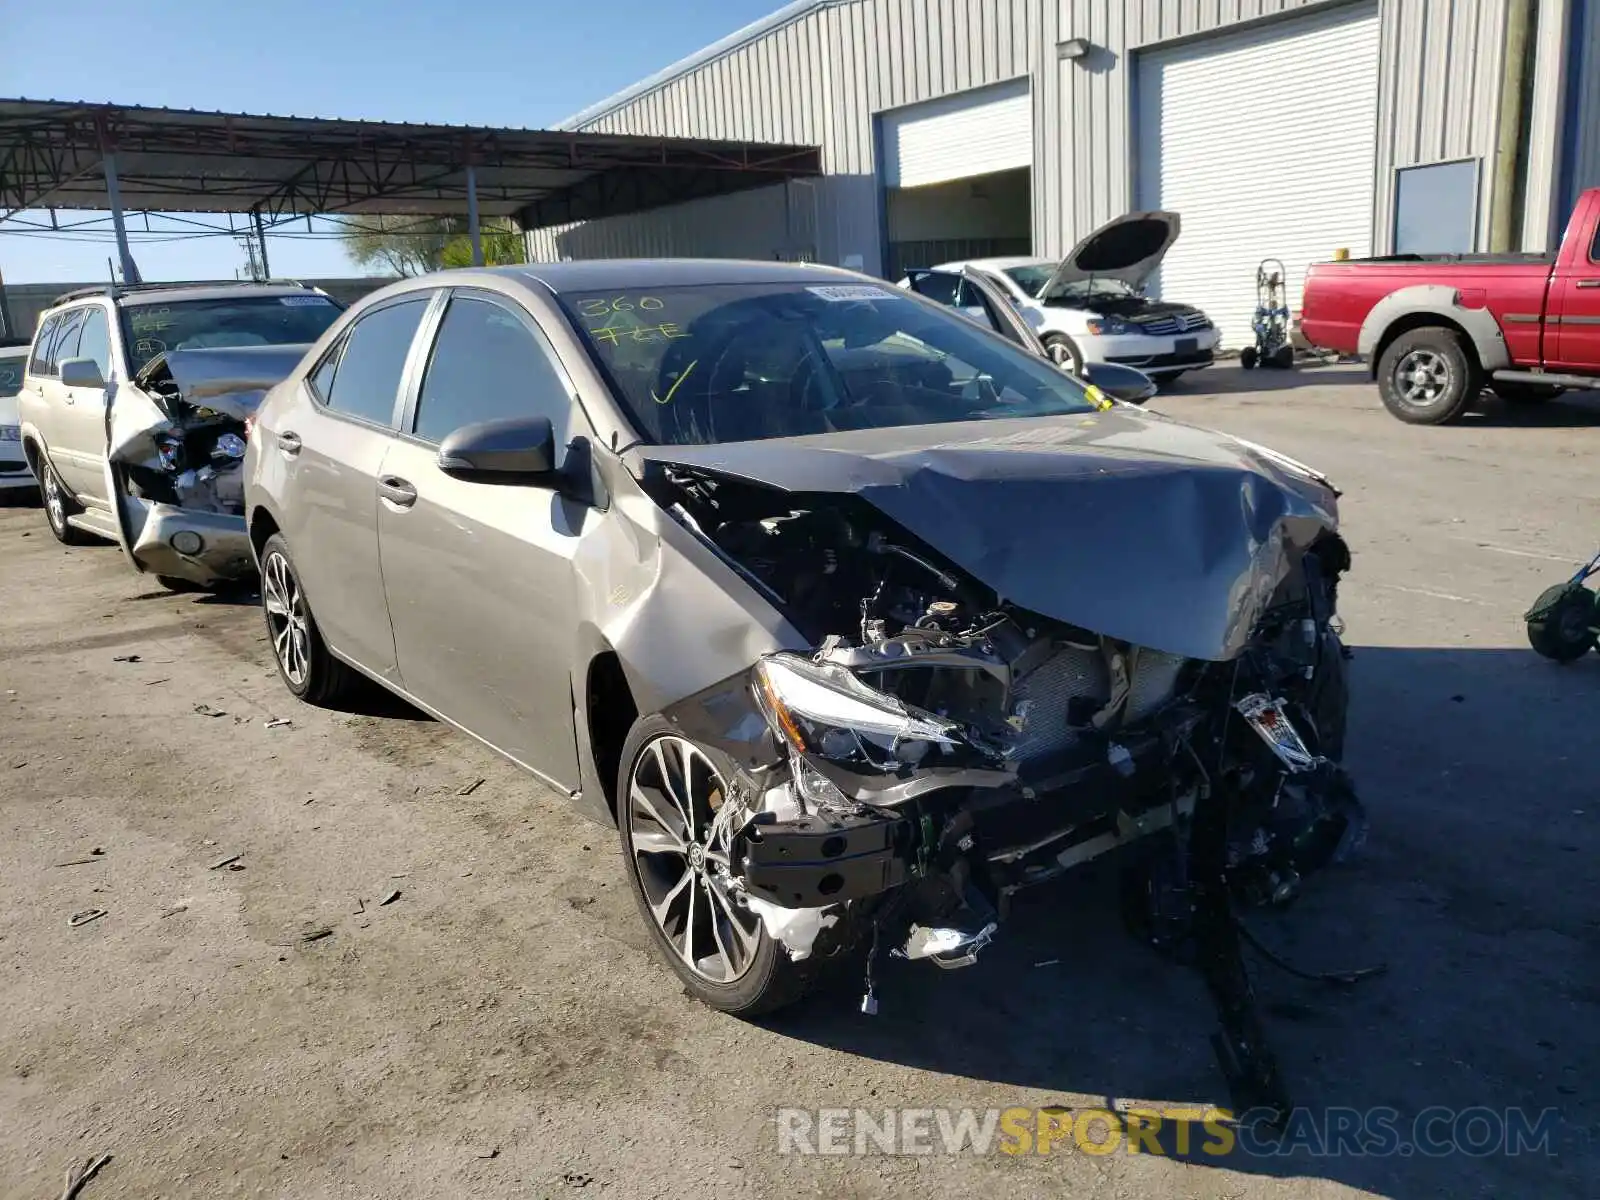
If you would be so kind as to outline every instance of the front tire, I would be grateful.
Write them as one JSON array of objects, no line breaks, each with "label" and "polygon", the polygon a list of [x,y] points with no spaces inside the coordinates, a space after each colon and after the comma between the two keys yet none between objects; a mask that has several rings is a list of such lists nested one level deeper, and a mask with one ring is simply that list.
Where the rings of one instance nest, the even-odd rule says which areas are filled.
[{"label": "front tire", "polygon": [[694,743],[662,716],[652,715],[636,721],[626,740],[621,757],[617,795],[618,828],[625,866],[641,917],[649,929],[654,948],[697,1000],[720,1011],[747,1017],[771,1012],[796,1002],[807,992],[814,976],[815,954],[797,963],[767,931],[759,915],[744,906],[729,880],[729,830],[716,824],[732,765],[723,755]]},{"label": "front tire", "polygon": [[89,544],[95,540],[91,535],[69,523],[69,518],[83,509],[71,498],[48,459],[41,450],[38,456],[38,466],[41,496],[48,524],[54,537],[63,544],[71,546],[80,546]]},{"label": "front tire", "polygon": [[279,674],[289,691],[298,698],[315,706],[330,707],[339,704],[360,687],[360,676],[330,652],[317,627],[282,534],[272,534],[261,550],[261,594],[265,621]]},{"label": "front tire", "polygon": [[1161,386],[1169,386],[1181,378],[1186,372],[1182,370],[1163,372],[1152,372],[1149,376]]},{"label": "front tire", "polygon": [[1254,346],[1247,346],[1241,349],[1239,362],[1242,369],[1251,370],[1256,367],[1258,360],[1258,352]]},{"label": "front tire", "polygon": [[1377,374],[1381,399],[1390,412],[1403,422],[1420,425],[1438,425],[1455,422],[1483,387],[1483,372],[1457,332],[1445,327],[1427,327],[1412,330],[1396,338],[1380,355]]},{"label": "front tire", "polygon": [[1054,362],[1079,378],[1083,377],[1085,361],[1081,350],[1071,338],[1062,333],[1046,333],[1041,339],[1046,351]]}]

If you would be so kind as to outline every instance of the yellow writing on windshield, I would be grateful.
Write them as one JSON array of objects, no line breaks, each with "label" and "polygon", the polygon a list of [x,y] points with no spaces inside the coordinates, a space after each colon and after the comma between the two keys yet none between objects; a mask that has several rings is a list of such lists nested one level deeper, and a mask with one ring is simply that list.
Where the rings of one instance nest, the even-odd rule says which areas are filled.
[{"label": "yellow writing on windshield", "polygon": [[579,301],[579,310],[582,315],[589,318],[606,317],[615,312],[624,312],[636,310],[655,311],[665,308],[664,302],[657,297],[645,296],[631,298],[625,295],[610,299],[594,298]]},{"label": "yellow writing on windshield", "polygon": [[652,388],[651,395],[653,400],[661,406],[670,403],[678,389],[697,366],[698,360],[692,360],[676,378],[664,397],[657,395]]},{"label": "yellow writing on windshield", "polygon": [[649,343],[672,339],[684,338],[690,336],[675,323],[663,323],[658,325],[627,327],[617,327],[609,324],[589,331],[593,338],[611,345],[617,345],[624,339],[630,339],[635,343]]}]

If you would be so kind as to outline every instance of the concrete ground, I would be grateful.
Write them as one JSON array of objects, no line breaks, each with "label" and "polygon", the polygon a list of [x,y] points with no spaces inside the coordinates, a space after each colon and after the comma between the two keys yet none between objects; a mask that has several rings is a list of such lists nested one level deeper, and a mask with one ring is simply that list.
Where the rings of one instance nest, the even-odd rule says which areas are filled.
[{"label": "concrete ground", "polygon": [[[1520,612],[1600,541],[1600,406],[1573,401],[1517,413],[1495,406],[1457,428],[1411,429],[1387,417],[1361,375],[1343,367],[1275,375],[1219,368],[1184,381],[1152,407],[1242,434],[1317,465],[1339,482],[1355,565],[1341,596],[1355,659],[1351,763],[1375,821],[1366,862],[1322,877],[1289,915],[1258,923],[1262,937],[1307,967],[1389,964],[1389,974],[1346,991],[1258,972],[1270,1030],[1298,1100],[1314,1109],[1392,1107],[1402,1131],[1429,1106],[1554,1109],[1547,1153],[1249,1157],[1127,1155],[806,1157],[777,1154],[776,1107],[1099,1106],[1109,1101],[1226,1102],[1207,1040],[1213,1016],[1197,978],[1126,941],[1104,890],[1091,880],[1027,897],[979,967],[946,975],[917,964],[886,968],[877,1018],[860,1016],[852,989],[756,1025],[693,1004],[651,955],[622,876],[614,832],[571,818],[560,802],[471,741],[394,704],[346,715],[298,706],[275,678],[255,607],[165,592],[129,571],[114,548],[61,548],[36,508],[0,509],[0,1195],[56,1197],[65,1167],[105,1152],[115,1156],[82,1195],[129,1197],[924,1197],[930,1194],[1171,1198],[1592,1196],[1600,1169],[1600,1036],[1600,804],[1592,753],[1600,717],[1600,656],[1556,669],[1525,648]],[[67,918],[92,907],[107,915],[76,929]]]}]

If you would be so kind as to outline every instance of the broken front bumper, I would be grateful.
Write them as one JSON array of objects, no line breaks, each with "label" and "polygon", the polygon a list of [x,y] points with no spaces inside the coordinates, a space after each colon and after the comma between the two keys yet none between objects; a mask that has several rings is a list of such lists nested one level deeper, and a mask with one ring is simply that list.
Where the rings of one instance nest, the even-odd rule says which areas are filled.
[{"label": "broken front bumper", "polygon": [[205,586],[251,577],[256,570],[243,515],[205,512],[169,504],[124,498],[125,529],[136,530],[128,539],[128,555],[140,570]]}]

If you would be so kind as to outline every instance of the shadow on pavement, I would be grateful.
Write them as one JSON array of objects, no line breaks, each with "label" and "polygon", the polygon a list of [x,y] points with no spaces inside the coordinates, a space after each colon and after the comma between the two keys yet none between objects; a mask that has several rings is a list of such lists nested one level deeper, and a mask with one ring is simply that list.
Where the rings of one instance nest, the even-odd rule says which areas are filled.
[{"label": "shadow on pavement", "polygon": [[[1600,927],[1600,808],[1592,750],[1600,707],[1600,656],[1557,668],[1528,651],[1355,647],[1349,760],[1374,822],[1365,859],[1312,880],[1294,909],[1250,917],[1260,938],[1300,967],[1318,971],[1387,962],[1389,973],[1347,989],[1300,981],[1250,958],[1267,1027],[1296,1104],[1304,1106],[1279,1154],[1207,1153],[1204,1129],[1192,1127],[1187,1161],[1251,1174],[1326,1179],[1404,1200],[1470,1195],[1591,1196],[1600,1160],[1592,1143],[1600,1121]],[[930,1080],[915,1105],[1037,1106],[1007,1088],[1028,1088],[1120,1100],[1227,1106],[1226,1089],[1207,1042],[1215,1017],[1197,974],[1158,958],[1122,933],[1110,880],[1085,877],[1020,896],[1012,917],[978,967],[945,974],[923,964],[892,964],[880,974],[878,1018],[860,1017],[831,998],[770,1022],[786,1036],[954,1077]],[[1531,1128],[1550,1108],[1548,1152],[1321,1154],[1313,1152],[1338,1110],[1393,1109],[1397,1143],[1411,1144],[1417,1120],[1435,1109],[1522,1109]],[[839,1092],[829,1103],[881,1111],[885,1098]],[[1451,1134],[1449,1118],[1425,1128],[1428,1147]],[[1170,1124],[1160,1140],[1175,1152]]]}]

